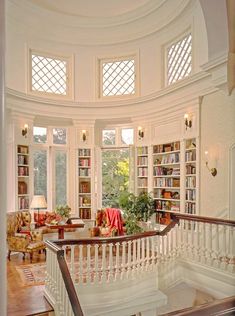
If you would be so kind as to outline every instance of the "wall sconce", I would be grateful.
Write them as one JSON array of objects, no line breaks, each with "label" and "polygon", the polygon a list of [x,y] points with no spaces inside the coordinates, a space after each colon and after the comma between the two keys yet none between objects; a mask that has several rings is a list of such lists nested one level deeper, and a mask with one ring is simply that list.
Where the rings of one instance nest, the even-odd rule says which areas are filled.
[{"label": "wall sconce", "polygon": [[142,139],[144,136],[144,132],[142,128],[142,127],[139,126],[138,129],[138,133],[139,139]]},{"label": "wall sconce", "polygon": [[86,130],[82,130],[82,140],[84,143],[87,139],[87,131]]},{"label": "wall sconce", "polygon": [[186,113],[184,116],[185,123],[186,129],[187,131],[187,128],[191,128],[192,126],[192,121],[189,117],[189,114]]},{"label": "wall sconce", "polygon": [[25,124],[23,129],[22,130],[22,137],[23,135],[26,139],[27,136],[28,130],[28,124]]},{"label": "wall sconce", "polygon": [[215,168],[210,168],[208,164],[208,151],[205,151],[206,165],[207,169],[209,170],[212,175],[212,176],[216,176],[217,174],[217,169]]}]

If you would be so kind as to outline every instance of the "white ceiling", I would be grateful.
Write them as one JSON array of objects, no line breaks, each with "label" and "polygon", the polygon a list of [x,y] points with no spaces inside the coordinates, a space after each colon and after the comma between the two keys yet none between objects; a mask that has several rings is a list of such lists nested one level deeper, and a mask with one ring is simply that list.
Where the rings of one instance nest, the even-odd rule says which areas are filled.
[{"label": "white ceiling", "polygon": [[[109,17],[121,15],[130,13],[137,10],[153,1],[151,0],[65,0],[27,0],[30,2],[44,9],[67,15],[89,17]],[[155,4],[161,4],[164,0],[154,0]]]}]

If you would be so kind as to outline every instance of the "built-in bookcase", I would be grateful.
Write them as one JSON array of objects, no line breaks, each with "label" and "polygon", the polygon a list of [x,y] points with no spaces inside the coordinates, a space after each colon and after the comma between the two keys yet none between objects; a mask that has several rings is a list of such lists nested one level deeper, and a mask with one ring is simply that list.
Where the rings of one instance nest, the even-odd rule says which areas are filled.
[{"label": "built-in bookcase", "polygon": [[155,201],[155,206],[156,210],[166,210],[180,212],[180,193],[181,189],[180,184],[180,141],[174,141],[176,142],[167,143],[153,146],[153,197]]},{"label": "built-in bookcase", "polygon": [[29,146],[21,145],[17,145],[17,209],[20,210],[29,210]]},{"label": "built-in bookcase", "polygon": [[91,170],[92,170],[91,165],[92,161],[91,150],[90,148],[79,148],[78,151],[78,199],[79,217],[83,219],[91,219],[91,214],[92,198],[91,193],[92,195],[91,182],[92,177]]},{"label": "built-in bookcase", "polygon": [[136,181],[137,185],[137,195],[141,193],[142,192],[148,192],[148,146],[140,146],[136,148],[136,152],[137,170],[137,177]]},{"label": "built-in bookcase", "polygon": [[198,213],[197,212],[196,208],[197,194],[197,143],[195,138],[193,138],[185,141],[185,213],[194,214]]}]

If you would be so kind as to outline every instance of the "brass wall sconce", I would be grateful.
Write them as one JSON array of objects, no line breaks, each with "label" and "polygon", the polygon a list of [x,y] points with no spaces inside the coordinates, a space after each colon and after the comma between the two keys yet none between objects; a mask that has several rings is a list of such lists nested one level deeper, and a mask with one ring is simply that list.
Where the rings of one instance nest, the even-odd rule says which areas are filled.
[{"label": "brass wall sconce", "polygon": [[87,139],[87,131],[86,130],[82,130],[82,140],[84,143]]},{"label": "brass wall sconce", "polygon": [[138,129],[138,133],[139,139],[142,139],[144,136],[144,132],[142,128],[142,127],[139,126]]},{"label": "brass wall sconce", "polygon": [[192,126],[192,121],[190,117],[189,119],[189,114],[186,113],[184,116],[185,123],[186,129],[187,131],[187,128],[191,128]]},{"label": "brass wall sconce", "polygon": [[215,168],[210,168],[208,162],[208,151],[205,151],[206,162],[206,166],[209,171],[212,175],[212,176],[216,176],[217,174],[217,169]]},{"label": "brass wall sconce", "polygon": [[23,129],[22,130],[22,137],[23,135],[26,139],[27,136],[28,130],[28,124],[25,124]]}]

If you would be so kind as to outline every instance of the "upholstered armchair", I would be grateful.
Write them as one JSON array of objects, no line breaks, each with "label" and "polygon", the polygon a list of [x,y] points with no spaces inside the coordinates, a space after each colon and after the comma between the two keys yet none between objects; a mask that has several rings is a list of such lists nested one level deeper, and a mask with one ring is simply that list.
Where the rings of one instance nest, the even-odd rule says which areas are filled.
[{"label": "upholstered armchair", "polygon": [[35,230],[30,229],[31,217],[30,212],[26,211],[18,211],[12,212],[7,213],[7,235],[8,257],[9,261],[11,252],[23,252],[23,260],[25,257],[25,253],[30,253],[30,261],[32,262],[33,257],[33,253],[38,251],[45,250],[46,247],[43,241],[42,234],[39,230],[35,229]]},{"label": "upholstered armchair", "polygon": [[92,236],[101,236],[106,237],[115,236],[119,236],[124,234],[123,227],[123,221],[122,217],[121,212],[119,209],[113,208],[105,208],[107,209],[102,209],[97,211],[96,216],[96,222],[95,226],[92,230]]}]

